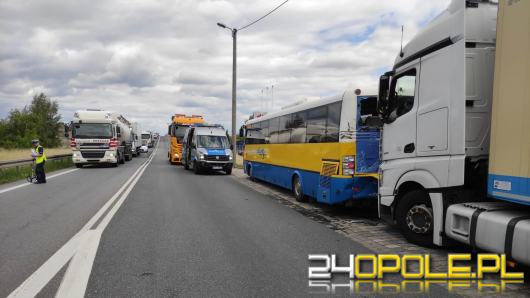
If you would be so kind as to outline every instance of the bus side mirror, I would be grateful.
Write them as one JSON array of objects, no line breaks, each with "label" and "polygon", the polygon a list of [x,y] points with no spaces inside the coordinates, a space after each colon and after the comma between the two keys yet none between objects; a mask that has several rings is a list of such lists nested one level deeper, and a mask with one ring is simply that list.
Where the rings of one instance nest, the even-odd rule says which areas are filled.
[{"label": "bus side mirror", "polygon": [[121,136],[121,130],[119,126],[117,126],[116,129],[117,137],[120,138]]},{"label": "bus side mirror", "polygon": [[243,127],[244,126],[240,127],[239,133],[239,137],[242,137],[240,138],[244,137],[244,131]]}]

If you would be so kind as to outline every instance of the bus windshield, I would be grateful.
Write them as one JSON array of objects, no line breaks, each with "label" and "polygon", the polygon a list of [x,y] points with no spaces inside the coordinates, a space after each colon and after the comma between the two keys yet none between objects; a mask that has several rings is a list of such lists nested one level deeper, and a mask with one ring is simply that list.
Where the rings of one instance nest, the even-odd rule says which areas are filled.
[{"label": "bus windshield", "polygon": [[72,131],[72,134],[74,138],[113,138],[112,128],[112,124],[98,123],[84,123],[82,124],[75,124]]},{"label": "bus windshield", "polygon": [[198,143],[198,147],[214,149],[221,149],[228,148],[228,140],[226,136],[221,136],[203,135],[199,135],[197,138]]},{"label": "bus windshield", "polygon": [[149,134],[142,134],[142,139],[147,140],[151,138],[151,135]]}]

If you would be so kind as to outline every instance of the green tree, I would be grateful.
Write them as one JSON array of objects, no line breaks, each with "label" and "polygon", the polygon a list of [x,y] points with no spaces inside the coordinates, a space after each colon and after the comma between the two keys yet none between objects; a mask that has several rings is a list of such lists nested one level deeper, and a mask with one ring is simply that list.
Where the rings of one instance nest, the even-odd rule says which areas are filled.
[{"label": "green tree", "polygon": [[26,148],[30,146],[32,139],[38,138],[45,147],[57,147],[60,143],[59,128],[62,124],[60,122],[60,116],[58,113],[58,104],[47,97],[43,92],[34,96],[30,106],[27,106],[20,110],[16,109],[11,111],[6,120],[0,120],[0,147],[7,148]]},{"label": "green tree", "polygon": [[36,124],[35,129],[37,136],[41,141],[42,144],[49,147],[56,147],[60,145],[59,129],[62,125],[60,122],[61,117],[58,113],[58,106],[57,102],[50,99],[43,92],[38,95],[35,95],[29,108],[29,111],[35,124]]}]

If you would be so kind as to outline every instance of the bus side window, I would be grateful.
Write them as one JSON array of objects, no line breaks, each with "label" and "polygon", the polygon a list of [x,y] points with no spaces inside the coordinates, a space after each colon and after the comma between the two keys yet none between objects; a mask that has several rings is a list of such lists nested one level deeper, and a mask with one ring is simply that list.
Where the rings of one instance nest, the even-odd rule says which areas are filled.
[{"label": "bus side window", "polygon": [[328,108],[328,113],[326,129],[326,134],[324,142],[339,142],[339,128],[341,112],[341,102],[337,102],[329,105]]},{"label": "bus side window", "polygon": [[279,124],[279,117],[272,119],[270,119],[269,126],[270,143],[273,144],[279,143],[278,142]]},{"label": "bus side window", "polygon": [[325,106],[312,109],[307,112],[307,122],[306,143],[318,143],[322,142],[325,137],[326,133],[327,108],[328,106]]},{"label": "bus side window", "polygon": [[261,126],[262,134],[264,139],[264,143],[269,143],[269,120],[264,120],[266,121],[261,122]]},{"label": "bus side window", "polygon": [[283,144],[288,143],[290,142],[291,132],[291,114],[287,115],[285,115],[280,117],[279,127],[278,142]]},{"label": "bus side window", "polygon": [[306,141],[306,123],[307,121],[306,112],[299,112],[294,114],[293,113],[292,123],[291,127],[292,125],[291,138],[290,143],[305,143]]}]

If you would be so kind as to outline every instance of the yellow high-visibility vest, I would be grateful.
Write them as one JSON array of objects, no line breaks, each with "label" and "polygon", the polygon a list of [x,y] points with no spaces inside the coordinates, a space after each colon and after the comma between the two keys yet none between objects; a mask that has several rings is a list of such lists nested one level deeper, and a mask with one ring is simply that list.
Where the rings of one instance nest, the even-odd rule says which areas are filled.
[{"label": "yellow high-visibility vest", "polygon": [[[43,152],[41,156],[37,156],[35,159],[35,163],[37,164],[44,163],[42,162],[46,161],[46,156],[44,152],[44,149],[43,150]],[[38,154],[40,148],[44,148],[41,146],[42,145],[38,145],[35,149],[35,152]]]}]

